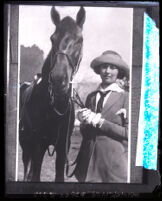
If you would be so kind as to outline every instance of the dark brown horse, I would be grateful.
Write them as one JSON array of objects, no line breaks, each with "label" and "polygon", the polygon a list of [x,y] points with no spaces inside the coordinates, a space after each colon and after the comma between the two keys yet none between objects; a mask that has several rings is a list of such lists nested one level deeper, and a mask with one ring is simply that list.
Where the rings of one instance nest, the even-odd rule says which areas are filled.
[{"label": "dark brown horse", "polygon": [[76,16],[76,21],[70,17],[66,17],[60,20],[60,16],[54,7],[51,10],[51,17],[53,22],[56,27],[54,34],[51,37],[52,47],[46,59],[42,68],[42,77],[38,80],[32,82],[30,86],[23,84],[20,90],[20,112],[19,139],[22,150],[22,158],[24,166],[24,181],[40,181],[40,173],[44,155],[50,144],[54,146],[56,153],[56,171],[55,182],[63,182],[64,180],[65,165],[67,161],[67,156],[70,146],[70,140],[73,130],[75,116],[74,115],[74,106],[71,97],[71,82],[74,75],[77,71],[82,57],[82,46],[83,42],[82,31],[83,25],[85,21],[85,11],[82,6]]}]

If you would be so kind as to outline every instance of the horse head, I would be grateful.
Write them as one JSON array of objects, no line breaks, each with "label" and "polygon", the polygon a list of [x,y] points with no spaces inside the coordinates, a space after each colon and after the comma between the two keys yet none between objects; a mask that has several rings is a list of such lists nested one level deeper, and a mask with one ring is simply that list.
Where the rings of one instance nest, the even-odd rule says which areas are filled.
[{"label": "horse head", "polygon": [[69,94],[70,86],[70,81],[71,81],[74,74],[78,69],[80,62],[82,58],[82,52],[83,38],[82,33],[83,25],[85,21],[85,11],[83,7],[81,7],[77,14],[76,19],[77,20],[75,20],[70,17],[66,17],[61,20],[58,11],[54,8],[56,7],[52,7],[51,12],[51,17],[54,24],[56,28],[54,33],[52,34],[50,40],[51,38],[52,47],[50,52],[45,63],[46,65],[43,66],[42,71],[42,77],[48,80],[50,86],[51,94],[54,94],[56,96],[62,96]]}]

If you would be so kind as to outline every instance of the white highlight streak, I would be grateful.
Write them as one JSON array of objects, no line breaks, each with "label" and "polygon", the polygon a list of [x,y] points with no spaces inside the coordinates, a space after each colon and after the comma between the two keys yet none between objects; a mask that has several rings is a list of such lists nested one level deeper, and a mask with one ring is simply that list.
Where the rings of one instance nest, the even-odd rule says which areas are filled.
[{"label": "white highlight streak", "polygon": [[[18,181],[18,163],[19,149],[18,151],[19,143],[19,102],[20,86],[20,47],[19,32],[19,27],[18,29],[18,69],[17,73],[18,73],[17,90],[17,120],[16,135],[16,162],[15,177],[15,181]],[[19,26],[19,20],[18,22],[18,28]]]},{"label": "white highlight streak", "polygon": [[132,52],[133,36],[133,9],[132,12],[131,16],[132,18],[131,23],[131,27],[130,29],[132,33],[131,32],[130,47],[131,45],[130,52],[131,50],[130,55],[130,69],[129,74],[130,72],[129,76],[130,80],[129,79],[130,84],[129,89],[129,118],[128,133],[128,165],[127,169],[128,167],[127,172],[127,183],[130,183],[131,181],[130,177],[131,175],[131,105],[132,89]]}]

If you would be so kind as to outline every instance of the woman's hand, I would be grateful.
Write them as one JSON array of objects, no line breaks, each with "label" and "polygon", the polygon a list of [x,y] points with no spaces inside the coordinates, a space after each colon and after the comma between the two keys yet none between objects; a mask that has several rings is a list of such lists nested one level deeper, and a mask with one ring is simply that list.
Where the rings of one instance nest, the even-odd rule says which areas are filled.
[{"label": "woman's hand", "polygon": [[101,121],[103,124],[103,119],[101,117],[101,113],[97,113],[97,114],[93,112],[89,109],[88,108],[85,108],[81,109],[78,113],[78,118],[81,123],[90,124],[94,126],[95,128],[96,126],[101,124]]},{"label": "woman's hand", "polygon": [[88,118],[91,112],[91,110],[87,108],[82,108],[84,109],[79,110],[77,114],[78,118],[78,119],[82,124],[84,122],[85,124],[85,122]]}]

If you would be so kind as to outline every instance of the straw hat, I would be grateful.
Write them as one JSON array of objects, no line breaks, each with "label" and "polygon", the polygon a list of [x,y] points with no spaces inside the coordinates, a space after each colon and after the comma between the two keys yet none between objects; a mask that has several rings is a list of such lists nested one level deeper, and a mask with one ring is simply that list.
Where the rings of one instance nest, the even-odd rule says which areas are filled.
[{"label": "straw hat", "polygon": [[126,76],[129,76],[129,68],[128,66],[119,54],[113,51],[109,50],[108,50],[104,52],[103,51],[102,55],[96,58],[92,61],[90,65],[91,67],[95,72],[95,73],[100,74],[99,69],[100,71],[100,66],[103,64],[112,64],[116,66],[123,71],[124,71]]}]

